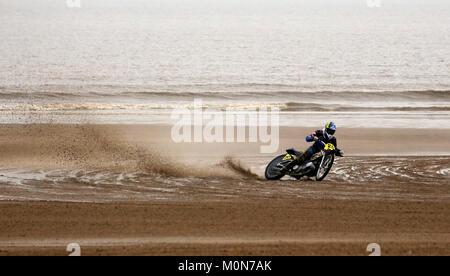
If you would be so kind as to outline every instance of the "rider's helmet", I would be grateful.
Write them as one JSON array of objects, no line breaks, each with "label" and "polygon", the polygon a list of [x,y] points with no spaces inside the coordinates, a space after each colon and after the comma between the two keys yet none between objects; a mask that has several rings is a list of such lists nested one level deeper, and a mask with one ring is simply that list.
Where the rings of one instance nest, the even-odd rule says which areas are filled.
[{"label": "rider's helmet", "polygon": [[324,129],[323,131],[324,135],[327,139],[331,139],[333,138],[337,128],[335,124],[336,123],[330,122],[326,124]]}]

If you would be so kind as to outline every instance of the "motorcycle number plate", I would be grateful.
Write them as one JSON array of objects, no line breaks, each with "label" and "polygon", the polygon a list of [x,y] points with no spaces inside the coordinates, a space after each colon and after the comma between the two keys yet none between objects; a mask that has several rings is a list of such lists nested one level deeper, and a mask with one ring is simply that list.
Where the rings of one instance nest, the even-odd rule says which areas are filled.
[{"label": "motorcycle number plate", "polygon": [[287,154],[283,159],[283,161],[286,160],[292,159],[292,156],[289,154]]},{"label": "motorcycle number plate", "polygon": [[334,145],[330,143],[326,144],[326,145],[324,149],[327,150],[335,150],[336,149]]}]

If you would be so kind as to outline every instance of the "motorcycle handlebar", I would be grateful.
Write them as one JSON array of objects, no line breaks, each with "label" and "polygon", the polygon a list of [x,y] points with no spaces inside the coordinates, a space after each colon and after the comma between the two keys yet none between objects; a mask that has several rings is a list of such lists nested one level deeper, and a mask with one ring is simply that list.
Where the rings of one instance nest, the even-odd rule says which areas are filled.
[{"label": "motorcycle handlebar", "polygon": [[314,137],[314,141],[319,142],[320,142],[324,145],[325,145],[327,144],[319,139],[320,138]]}]

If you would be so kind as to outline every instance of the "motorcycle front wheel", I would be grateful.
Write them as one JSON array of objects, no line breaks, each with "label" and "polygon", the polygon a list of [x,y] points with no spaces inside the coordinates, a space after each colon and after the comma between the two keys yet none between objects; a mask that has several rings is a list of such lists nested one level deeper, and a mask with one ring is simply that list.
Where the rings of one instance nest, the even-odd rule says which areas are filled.
[{"label": "motorcycle front wheel", "polygon": [[316,175],[316,181],[322,181],[327,175],[330,171],[334,162],[334,154],[328,154],[324,156],[321,162]]}]

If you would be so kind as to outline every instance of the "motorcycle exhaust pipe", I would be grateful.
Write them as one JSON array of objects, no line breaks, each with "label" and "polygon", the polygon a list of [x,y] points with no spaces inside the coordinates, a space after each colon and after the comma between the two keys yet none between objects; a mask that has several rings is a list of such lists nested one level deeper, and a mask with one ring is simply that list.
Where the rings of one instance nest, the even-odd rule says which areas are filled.
[{"label": "motorcycle exhaust pipe", "polygon": [[294,170],[296,174],[300,174],[301,173],[306,174],[316,169],[315,165],[311,162],[310,162],[306,164],[298,167],[299,168],[294,169]]}]

